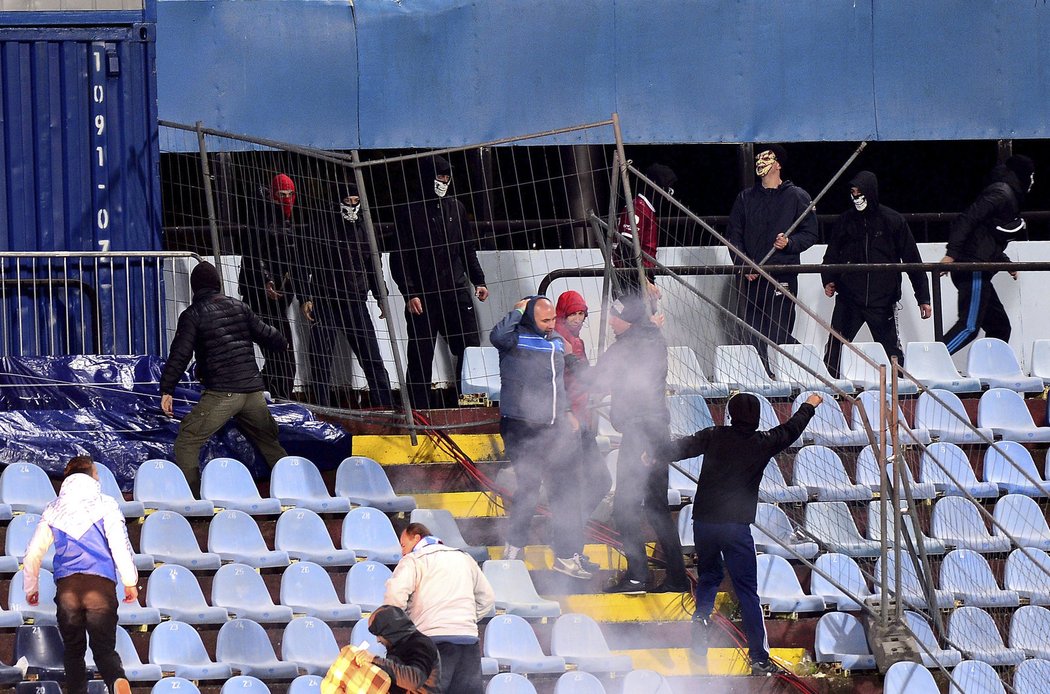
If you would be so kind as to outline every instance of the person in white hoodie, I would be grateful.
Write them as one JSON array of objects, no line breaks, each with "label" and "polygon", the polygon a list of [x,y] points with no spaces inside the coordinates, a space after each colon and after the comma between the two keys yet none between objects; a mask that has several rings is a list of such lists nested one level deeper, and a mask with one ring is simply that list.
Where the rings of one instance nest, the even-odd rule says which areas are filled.
[{"label": "person in white hoodie", "polygon": [[124,601],[130,603],[138,600],[138,578],[123,516],[115,499],[101,493],[96,466],[89,456],[76,456],[67,464],[58,498],[45,507],[24,559],[24,588],[29,605],[37,605],[39,601],[38,581],[41,562],[49,546],[55,545],[53,564],[55,582],[58,626],[65,646],[64,659],[67,693],[82,694],[87,692],[87,672],[84,658],[89,638],[97,667],[110,691],[115,694],[131,694],[130,686],[115,648],[118,604],[116,586],[119,579],[123,585]]},{"label": "person in white hoodie", "polygon": [[422,523],[410,523],[400,535],[402,557],[386,584],[384,604],[404,609],[419,631],[433,640],[439,651],[441,663],[441,691],[459,694],[482,694],[481,655],[477,624],[479,620],[491,613],[495,604],[493,589],[474,559],[462,551],[445,545]]}]

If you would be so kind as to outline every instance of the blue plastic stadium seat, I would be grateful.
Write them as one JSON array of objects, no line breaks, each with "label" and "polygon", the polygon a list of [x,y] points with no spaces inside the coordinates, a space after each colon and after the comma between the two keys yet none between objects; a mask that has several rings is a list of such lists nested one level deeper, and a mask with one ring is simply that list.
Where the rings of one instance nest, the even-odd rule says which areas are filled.
[{"label": "blue plastic stadium seat", "polygon": [[[760,502],[757,507],[755,523],[751,527],[752,536],[757,551],[794,559],[796,554],[808,559],[816,556],[819,552],[819,546],[814,542],[801,540],[795,537],[795,528],[782,509],[773,505]],[[794,551],[785,550],[784,545]]]},{"label": "blue plastic stadium seat", "polygon": [[981,552],[1008,552],[1011,548],[1011,542],[1004,536],[994,536],[989,533],[976,505],[965,497],[944,497],[935,502],[931,519],[931,534],[949,545],[966,549],[971,549]]},{"label": "blue plastic stadium seat", "polygon": [[962,376],[958,371],[944,343],[938,342],[909,342],[905,349],[905,361],[906,369],[914,379],[930,389],[941,389],[955,393],[979,393],[982,389],[980,381],[976,378]]},{"label": "blue plastic stadium seat", "polygon": [[769,350],[771,368],[777,380],[788,383],[795,389],[805,391],[819,391],[836,394],[841,393],[851,394],[856,391],[850,380],[833,378],[825,365],[822,352],[816,345],[809,344],[779,345],[779,350]]},{"label": "blue plastic stadium seat", "polygon": [[1006,694],[1000,676],[988,663],[975,660],[964,660],[951,672],[951,681],[949,685],[949,694]]},{"label": "blue plastic stadium seat", "polygon": [[309,674],[324,676],[337,658],[340,648],[330,627],[323,621],[314,617],[297,617],[286,626],[281,640],[282,660],[296,665]]},{"label": "blue plastic stadium seat", "polygon": [[916,402],[914,417],[916,427],[920,427],[928,431],[931,437],[943,443],[955,443],[959,444],[986,443],[993,439],[994,433],[991,429],[977,427],[972,423],[963,403],[956,394],[946,390],[936,389],[921,393]]},{"label": "blue plastic stadium seat", "polygon": [[[30,542],[41,519],[41,514],[26,512],[15,517],[8,523],[5,538],[5,554],[7,558],[15,559],[15,572],[23,561]],[[41,564],[42,568],[52,572],[55,547],[53,542],[46,552]]]},{"label": "blue plastic stadium seat", "polygon": [[789,397],[792,391],[791,383],[774,381],[768,374],[756,348],[751,345],[716,345],[715,350],[714,381],[729,385],[731,390],[760,393],[769,397]]},{"label": "blue plastic stadium seat", "polygon": [[1022,371],[1017,357],[1008,343],[996,338],[979,338],[971,344],[967,359],[967,371],[968,375],[979,379],[982,385],[991,388],[1004,388],[1020,393],[1041,393],[1044,386],[1041,378],[1025,375]]},{"label": "blue plastic stadium seat", "polygon": [[350,643],[359,646],[364,645],[368,651],[380,657],[386,657],[386,649],[368,629],[368,620],[362,619],[355,624],[351,631]]},{"label": "blue plastic stadium seat", "polygon": [[952,668],[962,660],[961,652],[953,648],[942,648],[935,635],[926,617],[919,613],[906,609],[903,614],[905,623],[920,644],[919,654],[923,665],[927,667],[937,667]]},{"label": "blue plastic stadium seat", "polygon": [[[890,376],[888,372],[890,360],[882,344],[875,342],[860,342],[854,341],[851,348],[847,347],[842,349],[840,359],[840,373],[842,377],[851,381],[858,389],[869,390],[878,390],[880,381],[879,370],[867,361],[887,366],[887,381]],[[918,393],[918,385],[901,375],[898,379],[898,393],[905,395]]]},{"label": "blue plastic stadium seat", "polygon": [[497,675],[499,671],[499,665],[496,659],[483,656],[481,658],[481,670],[483,677],[489,677]]},{"label": "blue plastic stadium seat", "polygon": [[[856,479],[858,484],[863,484],[874,492],[879,492],[881,488],[880,469],[877,450],[869,444],[861,452],[857,459]],[[906,463],[901,469],[903,477],[910,490],[913,499],[934,499],[937,495],[937,489],[934,484],[916,482],[909,467]],[[896,482],[893,463],[889,462],[887,466],[888,483],[891,489],[895,486]],[[905,498],[902,491],[901,497]]]},{"label": "blue plastic stadium seat", "polygon": [[1007,607],[1017,607],[1020,603],[1020,595],[1014,591],[1000,589],[998,584],[986,559],[974,550],[957,549],[945,554],[940,571],[940,587],[953,593],[956,599],[967,605],[986,608]]},{"label": "blue plastic stadium seat", "polygon": [[607,694],[604,686],[598,678],[587,672],[573,671],[575,672],[568,672],[560,676],[555,684],[554,694]]},{"label": "blue plastic stadium seat", "polygon": [[46,505],[56,498],[55,488],[44,470],[36,465],[28,463],[17,463],[6,466],[0,476],[0,500],[6,508],[0,510],[8,520],[12,517],[12,512],[33,513],[40,514]]},{"label": "blue plastic stadium seat", "polygon": [[997,484],[978,481],[966,454],[956,443],[936,442],[927,447],[923,452],[920,463],[920,482],[934,483],[936,490],[946,495],[962,496],[966,495],[978,498],[994,498],[999,496],[999,489]]},{"label": "blue plastic stadium seat", "polygon": [[555,617],[561,614],[560,604],[556,601],[546,600],[538,595],[524,562],[519,560],[490,560],[483,563],[483,573],[493,588],[496,608],[502,612],[529,618]]},{"label": "blue plastic stadium seat", "polygon": [[392,572],[386,565],[373,561],[366,560],[357,563],[350,568],[346,578],[344,596],[347,603],[359,605],[363,612],[370,612],[382,605],[385,592],[385,583],[390,577]]},{"label": "blue plastic stadium seat", "polygon": [[486,561],[489,556],[487,546],[469,546],[463,537],[451,512],[446,509],[417,509],[412,510],[409,521],[421,523],[427,527],[434,535],[438,537],[448,546],[463,550],[480,563]]},{"label": "blue plastic stadium seat", "polygon": [[768,606],[770,612],[779,613],[812,612],[821,612],[827,608],[822,597],[807,594],[803,591],[796,575],[787,560],[783,557],[769,554],[757,556],[758,592],[761,604]]},{"label": "blue plastic stadium seat", "polygon": [[663,675],[651,670],[641,669],[643,670],[634,670],[626,674],[623,680],[623,692],[644,692],[647,694],[674,694],[670,685]]},{"label": "blue plastic stadium seat", "polygon": [[283,605],[275,605],[262,578],[254,568],[245,564],[235,563],[223,566],[216,572],[212,584],[212,603],[227,609],[233,617],[243,618],[265,623],[286,623],[292,619],[292,609]]},{"label": "blue plastic stadium seat", "polygon": [[567,664],[575,666],[577,670],[586,672],[609,673],[626,672],[631,670],[633,666],[630,656],[613,654],[609,647],[599,626],[594,619],[584,614],[572,613],[562,615],[556,620],[551,635],[551,654],[564,658]]},{"label": "blue plastic stadium seat", "polygon": [[515,673],[504,673],[496,675],[489,681],[484,694],[536,694],[536,690],[532,683],[522,675]]},{"label": "blue plastic stadium seat", "polygon": [[869,670],[875,668],[875,659],[865,633],[863,626],[855,616],[842,612],[830,612],[822,616],[817,622],[814,647],[817,663],[840,663],[843,670]]},{"label": "blue plastic stadium seat", "polygon": [[224,680],[233,676],[229,664],[212,662],[194,626],[175,620],[161,623],[152,632],[149,645],[149,661],[160,666],[166,672],[172,672],[177,676],[192,680]]},{"label": "blue plastic stadium seat", "polygon": [[130,625],[137,626],[158,624],[161,620],[161,614],[157,609],[150,606],[143,607],[137,600],[130,603],[124,602],[125,596],[124,586],[119,582],[114,586],[118,602],[118,623],[122,625]]},{"label": "blue plastic stadium seat", "polygon": [[[33,681],[18,681],[13,690],[16,694],[62,694],[61,686],[59,682],[52,680],[37,680]],[[87,694],[102,694],[104,693],[92,690],[92,681],[88,681],[88,687]]]},{"label": "blue plastic stadium seat", "polygon": [[350,503],[347,499],[331,496],[316,466],[306,458],[295,456],[287,456],[280,459],[271,471],[270,496],[279,499],[282,506],[307,508],[318,513],[346,513],[350,508]]},{"label": "blue plastic stadium seat", "polygon": [[467,347],[463,356],[461,390],[462,394],[486,394],[492,402],[500,401],[501,380],[500,375],[498,350],[490,345],[481,347]]},{"label": "blue plastic stadium seat", "polygon": [[236,510],[224,510],[215,515],[209,524],[208,541],[208,549],[221,557],[223,561],[242,563],[257,568],[285,567],[291,562],[288,553],[280,550],[271,550],[267,547],[256,521],[245,512]]},{"label": "blue plastic stadium seat", "polygon": [[1028,496],[1041,497],[1050,496],[1050,484],[1040,477],[1031,454],[1022,444],[1015,441],[1001,441],[994,444],[986,450],[984,458],[984,481],[996,483],[1001,491],[1007,494],[1023,494]]},{"label": "blue plastic stadium seat", "polygon": [[1045,515],[1033,498],[1020,494],[1008,494],[997,501],[994,509],[993,516],[999,525],[992,525],[992,534],[1012,537],[1019,547],[1030,547],[1042,550],[1050,550],[1050,532]]},{"label": "blue plastic stadium seat", "polygon": [[229,614],[225,608],[208,605],[196,577],[188,568],[175,564],[169,564],[158,568],[150,574],[146,587],[146,605],[157,609],[166,618],[191,624],[222,624],[229,620]]},{"label": "blue plastic stadium seat", "polygon": [[64,649],[62,638],[55,624],[47,625],[19,626],[15,631],[14,661],[25,658],[28,664],[27,675],[35,675],[42,679],[64,679],[65,668],[63,659]]},{"label": "blue plastic stadium seat", "polygon": [[[812,443],[824,446],[864,446],[871,442],[866,433],[851,430],[839,403],[825,394],[821,394],[824,398],[823,402],[816,407],[815,415],[810,421],[796,445],[803,443]],[[793,403],[792,411],[795,412],[816,391],[804,391],[797,396]]]},{"label": "blue plastic stadium seat", "polygon": [[291,679],[299,675],[298,666],[293,662],[285,662],[278,659],[265,630],[261,625],[249,619],[238,618],[224,624],[219,630],[216,643],[216,660],[229,665],[241,674],[268,679]]},{"label": "blue plastic stadium seat", "polygon": [[714,425],[714,419],[706,402],[701,395],[673,395],[667,397],[667,403],[670,419],[670,428],[672,436],[686,436]]},{"label": "blue plastic stadium seat", "polygon": [[[868,418],[868,422],[881,442],[883,435],[879,430],[880,420],[879,391],[865,391],[857,396],[857,401],[851,413],[851,430],[863,433],[867,436],[864,422],[857,405],[862,406]],[[930,431],[918,425],[910,426],[904,412],[898,403],[896,415],[898,423],[897,431],[898,439],[902,445],[928,444],[932,441]],[[887,410],[887,418],[890,414],[891,410]]]},{"label": "blue plastic stadium seat", "polygon": [[[903,560],[900,565],[901,571],[901,593],[900,597],[905,604],[914,609],[925,610],[929,609],[927,597],[923,590],[914,562],[919,559],[902,553]],[[955,603],[953,595],[947,591],[939,589],[933,589],[934,608],[938,609],[950,609]],[[896,571],[896,564],[895,553],[888,553],[886,567],[887,575],[894,576]],[[882,576],[882,558],[876,560],[873,576]],[[893,588],[889,586],[891,596]]]},{"label": "blue plastic stadium seat", "polygon": [[162,678],[162,669],[156,665],[142,662],[128,632],[123,627],[117,626],[116,650],[120,658],[127,679],[132,682],[156,682]]},{"label": "blue plastic stadium seat", "polygon": [[20,613],[23,620],[27,623],[31,622],[35,625],[57,625],[57,609],[55,601],[56,588],[53,576],[48,570],[40,569],[38,577],[38,605],[30,606],[26,599],[24,588],[24,571],[20,570],[12,578],[9,585],[8,602],[10,611]]},{"label": "blue plastic stadium seat", "polygon": [[1041,605],[1050,605],[1050,555],[1043,551],[1032,548],[1018,549],[1012,551],[1006,560],[1004,574],[1004,588],[1017,592],[1032,604]]},{"label": "blue plastic stadium seat", "polygon": [[256,677],[245,675],[240,675],[232,678],[223,684],[219,694],[270,694],[269,689],[261,680]]},{"label": "blue plastic stadium seat", "polygon": [[150,694],[200,694],[198,687],[194,683],[187,679],[182,677],[165,677],[156,683],[152,689]]},{"label": "blue plastic stadium seat", "polygon": [[820,501],[863,501],[870,500],[874,493],[865,485],[852,483],[847,475],[842,462],[837,453],[823,445],[804,446],[796,455],[793,468],[793,484],[806,487],[811,496]]},{"label": "blue plastic stadium seat", "polygon": [[693,350],[686,346],[668,346],[668,362],[667,385],[668,390],[673,393],[686,395],[693,394],[708,398],[726,398],[729,394],[729,387],[723,383],[712,383],[705,374]]},{"label": "blue plastic stadium seat", "polygon": [[688,555],[693,553],[695,549],[692,514],[694,506],[690,503],[683,506],[679,511],[677,519],[677,526],[680,543],[684,554]]},{"label": "blue plastic stadium seat", "polygon": [[351,549],[359,556],[363,556],[370,560],[391,565],[397,564],[401,557],[400,541],[388,517],[378,510],[370,507],[359,507],[350,511],[343,519],[341,543],[343,548]]},{"label": "blue plastic stadium seat", "polygon": [[1025,652],[1019,648],[1010,648],[1006,646],[991,616],[981,608],[965,606],[956,608],[948,618],[947,632],[949,641],[960,649],[966,657],[996,666],[1016,665],[1025,659]]},{"label": "blue plastic stadium seat", "polygon": [[886,673],[883,690],[884,694],[940,694],[940,690],[930,671],[923,664],[905,661],[899,661],[890,666]]},{"label": "blue plastic stadium seat", "polygon": [[1037,427],[1021,394],[1002,388],[994,388],[985,392],[979,400],[977,421],[980,427],[991,429],[996,435],[1008,441],[1031,442],[1050,442],[1050,427]]},{"label": "blue plastic stadium seat", "polygon": [[374,507],[386,513],[396,513],[409,512],[417,507],[414,497],[403,495],[399,496],[395,493],[385,472],[377,461],[361,456],[352,456],[343,460],[337,469],[335,485],[335,496],[347,498],[353,505]]},{"label": "blue plastic stadium seat", "polygon": [[548,656],[543,653],[532,627],[521,617],[514,615],[499,615],[491,620],[486,627],[483,642],[483,655],[497,659],[501,667],[506,667],[512,672],[524,674],[559,673],[566,671],[566,663],[564,658],[557,656]]},{"label": "blue plastic stadium seat", "polygon": [[126,501],[112,472],[108,467],[100,463],[96,463],[96,468],[102,493],[113,497],[117,502],[123,515],[127,518],[142,518],[145,514],[145,510],[144,506],[141,502],[134,500]]},{"label": "blue plastic stadium seat", "polygon": [[1050,385],[1050,340],[1045,339],[1033,340],[1032,352],[1031,371],[1031,376],[1042,379],[1044,385]]},{"label": "blue plastic stadium seat", "polygon": [[1040,694],[1046,690],[1047,684],[1050,680],[1050,661],[1040,658],[1027,660],[1019,665],[1014,672],[1013,687],[1017,694]]},{"label": "blue plastic stadium seat", "polygon": [[308,561],[325,566],[352,566],[356,561],[356,555],[353,550],[336,548],[324,522],[318,514],[306,508],[293,508],[282,513],[276,525],[275,548],[286,552],[291,558],[301,561]]},{"label": "blue plastic stadium seat", "polygon": [[803,503],[808,500],[809,494],[808,490],[804,487],[796,485],[789,485],[786,481],[780,468],[775,458],[771,458],[764,469],[759,489],[759,500],[768,503]]},{"label": "blue plastic stadium seat", "polygon": [[863,610],[862,603],[868,599],[877,600],[882,596],[870,590],[857,562],[850,556],[834,552],[829,552],[820,555],[815,561],[816,570],[811,573],[811,593],[824,599],[826,605],[841,611],[850,612]]},{"label": "blue plastic stadium seat", "polygon": [[155,512],[146,517],[141,530],[140,545],[142,551],[151,555],[159,562],[178,564],[194,570],[209,569],[217,569],[221,564],[221,557],[215,553],[201,551],[193,531],[186,518],[177,513],[169,511]]},{"label": "blue plastic stadium seat", "polygon": [[314,675],[302,675],[293,680],[288,689],[287,694],[319,694],[322,676]]},{"label": "blue plastic stadium seat", "polygon": [[330,577],[323,567],[310,561],[300,561],[289,566],[283,573],[281,583],[280,602],[291,609],[294,614],[306,614],[330,622],[354,621],[361,618],[361,608],[354,604],[344,604],[339,599]]},{"label": "blue plastic stadium seat", "polygon": [[238,510],[253,516],[275,515],[281,513],[281,505],[279,500],[271,498],[263,498],[259,495],[256,484],[246,466],[237,460],[230,458],[214,458],[206,463],[201,476],[201,497],[212,502],[216,508]]},{"label": "blue plastic stadium seat", "polygon": [[[917,530],[911,516],[902,507],[902,540],[905,547],[912,546],[917,546],[917,542],[921,539],[926,552],[931,555],[943,555],[947,550],[945,543],[937,538],[930,537]],[[882,503],[878,500],[874,500],[869,503],[867,531],[868,538],[877,542],[881,542],[882,534]],[[896,534],[895,529],[896,519],[891,505],[886,505],[887,534],[890,538],[890,545],[894,545]],[[909,546],[908,538],[912,539]]]},{"label": "blue plastic stadium seat", "polygon": [[804,525],[807,533],[817,538],[818,543],[827,547],[830,551],[842,553],[852,557],[874,557],[879,555],[881,548],[880,543],[866,539],[860,534],[850,510],[844,502],[811,502],[806,506]]},{"label": "blue plastic stadium seat", "polygon": [[673,507],[681,504],[683,498],[691,499],[696,495],[697,483],[694,478],[698,478],[703,465],[703,455],[676,462],[669,467],[668,484],[668,505]]},{"label": "blue plastic stadium seat", "polygon": [[134,484],[134,499],[143,503],[144,508],[177,512],[184,516],[213,516],[215,511],[214,506],[209,500],[199,500],[194,497],[183,473],[174,463],[165,460],[153,459],[141,464],[136,473]]},{"label": "blue plastic stadium seat", "polygon": [[[1050,632],[1050,610],[1043,606],[1029,605],[1020,608],[1014,612],[1010,622],[1009,633],[1009,643],[1010,647],[1022,649],[1028,657],[1046,659],[1050,658],[1050,644],[1047,640],[1047,636]],[[1045,684],[1050,684],[1048,679]]]}]

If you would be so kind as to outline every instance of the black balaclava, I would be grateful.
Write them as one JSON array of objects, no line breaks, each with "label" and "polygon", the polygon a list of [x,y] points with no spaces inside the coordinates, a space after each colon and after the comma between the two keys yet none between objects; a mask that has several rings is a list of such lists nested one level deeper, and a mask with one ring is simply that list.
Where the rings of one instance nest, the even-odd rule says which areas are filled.
[{"label": "black balaclava", "polygon": [[739,427],[751,431],[757,430],[760,419],[760,405],[758,399],[750,393],[738,393],[731,397],[727,404],[727,408],[733,427]]},{"label": "black balaclava", "polygon": [[851,201],[857,210],[863,213],[868,213],[874,211],[879,205],[879,199],[878,184],[876,175],[869,171],[862,171],[857,173],[850,182],[851,188],[856,187],[860,192],[866,205],[862,211],[856,207],[858,198],[853,198],[851,192]]},{"label": "black balaclava", "polygon": [[191,292],[195,294],[201,291],[208,290],[221,291],[221,279],[215,266],[209,262],[203,261],[197,265],[191,273],[190,280]]},{"label": "black balaclava", "polygon": [[659,187],[669,192],[669,194],[673,192],[672,186],[678,180],[676,175],[670,167],[659,163],[655,163],[646,169],[645,173],[646,177],[653,181]]},{"label": "black balaclava", "polygon": [[1023,195],[1029,191],[1032,184],[1035,167],[1033,160],[1027,156],[1021,155],[1012,155],[1004,163],[1007,168],[1016,175],[1020,187],[1019,192]]},{"label": "black balaclava", "polygon": [[360,199],[357,205],[351,205],[345,201],[350,197],[360,197],[356,183],[350,182],[344,182],[339,188],[337,193],[338,197],[338,203],[341,216],[347,222],[354,222],[358,221],[361,206]]},{"label": "black balaclava", "polygon": [[405,612],[400,608],[388,605],[383,605],[376,609],[370,617],[368,628],[373,635],[382,637],[389,641],[392,646],[418,631],[415,625]]}]

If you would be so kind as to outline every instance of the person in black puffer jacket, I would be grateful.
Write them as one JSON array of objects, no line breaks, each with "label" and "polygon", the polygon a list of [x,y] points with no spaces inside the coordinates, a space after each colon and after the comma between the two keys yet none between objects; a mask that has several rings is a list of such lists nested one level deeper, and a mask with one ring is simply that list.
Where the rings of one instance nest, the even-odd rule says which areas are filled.
[{"label": "person in black puffer jacket", "polygon": [[[992,170],[989,185],[983,189],[973,204],[953,222],[943,263],[966,262],[1010,262],[1005,252],[1006,245],[1025,229],[1025,221],[1019,217],[1020,205],[1034,183],[1034,163],[1030,158],[1016,154]],[[942,340],[953,355],[971,342],[983,328],[986,336],[1008,341],[1012,330],[1009,317],[992,284],[993,272],[972,272],[952,270],[951,278],[958,290],[958,320],[945,334]],[[1010,272],[1011,276],[1016,280],[1016,272]]]},{"label": "person in black puffer jacket", "polygon": [[438,648],[430,638],[418,631],[414,623],[401,608],[384,605],[373,611],[369,618],[368,630],[387,648],[387,657],[371,656],[365,651],[358,657],[369,661],[389,674],[392,680],[390,694],[437,694],[441,692],[441,666]]},{"label": "person in black puffer jacket", "polygon": [[278,427],[267,407],[263,394],[264,383],[255,359],[254,343],[276,352],[287,349],[287,341],[277,330],[261,321],[246,304],[222,294],[219,274],[212,264],[202,261],[191,273],[192,303],[180,316],[160,382],[161,408],[170,417],[174,415],[173,393],[192,356],[196,355],[198,377],[204,387],[200,401],[181,422],[174,448],[176,463],[184,473],[195,496],[199,496],[200,476],[199,460],[201,446],[233,417],[246,437],[255,444],[271,468],[286,453],[278,441]]}]

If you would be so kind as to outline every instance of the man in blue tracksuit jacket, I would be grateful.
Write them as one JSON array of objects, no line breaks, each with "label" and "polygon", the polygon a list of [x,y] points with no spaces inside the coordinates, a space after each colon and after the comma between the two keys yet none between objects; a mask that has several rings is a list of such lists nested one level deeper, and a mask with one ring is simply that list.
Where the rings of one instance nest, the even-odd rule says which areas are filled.
[{"label": "man in blue tracksuit jacket", "polygon": [[579,428],[564,386],[564,344],[554,333],[556,309],[547,298],[534,296],[523,300],[492,329],[489,342],[499,350],[501,384],[500,429],[507,455],[514,467],[517,485],[509,516],[504,559],[516,559],[528,540],[528,533],[537,502],[541,483],[546,483],[551,514],[551,543],[555,556],[553,569],[575,578],[589,579],[593,574],[583,569],[578,552],[582,544],[583,523],[579,501],[579,469],[573,458],[573,435]]}]

